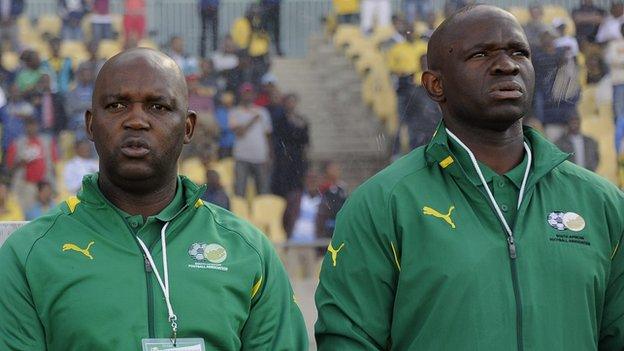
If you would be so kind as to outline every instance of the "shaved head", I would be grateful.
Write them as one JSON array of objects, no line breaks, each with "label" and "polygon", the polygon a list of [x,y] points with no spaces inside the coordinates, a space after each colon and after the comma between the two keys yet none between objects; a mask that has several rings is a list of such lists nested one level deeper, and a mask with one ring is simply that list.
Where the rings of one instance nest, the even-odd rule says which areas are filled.
[{"label": "shaved head", "polygon": [[455,50],[452,45],[453,42],[460,39],[465,33],[463,27],[467,22],[479,21],[492,16],[500,16],[509,17],[517,22],[514,16],[508,12],[495,6],[480,4],[475,4],[464,7],[451,15],[443,21],[433,33],[428,43],[427,58],[430,70],[440,70],[446,61],[446,57]]},{"label": "shaved head", "polygon": [[[184,109],[188,109],[188,90],[185,78],[182,71],[173,59],[162,52],[147,48],[134,48],[122,52],[112,57],[105,63],[97,76],[94,89],[93,100],[97,97],[105,84],[116,84],[108,80],[112,72],[116,72],[121,69],[126,69],[129,67],[143,67],[148,68],[166,80],[176,92],[176,94],[182,104]],[[91,104],[95,104],[94,100]]]},{"label": "shaved head", "polygon": [[428,45],[428,58],[429,70],[423,72],[421,80],[430,97],[440,105],[446,125],[453,130],[472,128],[499,131],[509,130],[512,126],[521,132],[521,119],[531,108],[534,85],[534,71],[531,61],[531,51],[523,29],[514,16],[499,8],[487,5],[474,5],[465,7],[445,20],[433,34]]},{"label": "shaved head", "polygon": [[184,145],[189,143],[193,134],[196,118],[195,112],[188,110],[188,91],[185,79],[180,69],[173,59],[160,52],[144,48],[135,48],[121,53],[108,60],[100,71],[96,80],[92,101],[92,107],[85,114],[86,133],[94,143],[100,160],[100,181],[116,189],[123,189],[124,193],[135,193],[140,194],[162,188],[166,186],[175,188],[177,169],[177,161]]}]

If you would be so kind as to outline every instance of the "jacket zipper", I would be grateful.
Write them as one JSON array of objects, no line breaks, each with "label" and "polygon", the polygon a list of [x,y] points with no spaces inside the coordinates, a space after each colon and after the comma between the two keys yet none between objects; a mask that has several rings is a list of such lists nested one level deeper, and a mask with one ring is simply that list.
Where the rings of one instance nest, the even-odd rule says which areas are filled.
[{"label": "jacket zipper", "polygon": [[148,332],[149,338],[155,338],[154,323],[154,310],[153,291],[151,275],[152,271],[153,271],[148,259],[144,254],[143,256],[145,265],[146,285],[147,290],[148,310]]},{"label": "jacket zipper", "polygon": [[523,351],[523,333],[522,324],[523,320],[522,311],[522,304],[519,286],[516,258],[514,251],[514,255],[510,260],[512,275],[512,282],[515,299],[516,311],[516,325],[517,343],[517,347],[518,351]]}]

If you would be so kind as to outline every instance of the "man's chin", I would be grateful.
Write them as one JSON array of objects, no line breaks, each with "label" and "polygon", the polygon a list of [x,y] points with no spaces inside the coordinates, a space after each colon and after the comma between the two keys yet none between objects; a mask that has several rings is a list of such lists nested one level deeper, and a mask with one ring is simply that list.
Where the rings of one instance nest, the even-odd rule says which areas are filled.
[{"label": "man's chin", "polygon": [[508,129],[513,126],[527,114],[526,110],[518,107],[508,107],[504,108],[499,108],[486,114],[485,118],[484,124],[488,125],[489,129],[500,131],[504,131]]},{"label": "man's chin", "polygon": [[121,180],[128,182],[145,182],[151,179],[156,176],[156,172],[153,168],[146,165],[126,165],[124,166],[120,166],[115,172]]}]

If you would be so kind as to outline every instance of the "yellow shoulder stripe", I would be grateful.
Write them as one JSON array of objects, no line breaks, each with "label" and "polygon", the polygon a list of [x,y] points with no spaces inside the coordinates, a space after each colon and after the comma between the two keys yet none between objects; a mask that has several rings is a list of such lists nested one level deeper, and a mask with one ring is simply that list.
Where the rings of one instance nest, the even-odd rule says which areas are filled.
[{"label": "yellow shoulder stripe", "polygon": [[199,199],[195,202],[195,208],[198,208],[204,205],[204,204],[203,200]]},{"label": "yellow shoulder stripe", "polygon": [[261,276],[260,279],[253,285],[251,293],[251,298],[253,299],[259,290],[260,289],[263,278]]},{"label": "yellow shoulder stripe", "polygon": [[75,196],[71,196],[65,201],[68,206],[70,213],[72,213],[74,212],[76,207],[80,202],[80,200]]},{"label": "yellow shoulder stripe", "polygon": [[393,242],[391,242],[391,247],[394,255],[395,263],[400,273],[401,269],[399,261],[395,247]]},{"label": "yellow shoulder stripe", "polygon": [[618,242],[615,247],[611,255],[611,260],[613,260],[618,250],[620,243],[621,242]]},{"label": "yellow shoulder stripe", "polygon": [[450,155],[438,163],[440,164],[440,165],[443,169],[446,168],[454,162],[453,158]]}]

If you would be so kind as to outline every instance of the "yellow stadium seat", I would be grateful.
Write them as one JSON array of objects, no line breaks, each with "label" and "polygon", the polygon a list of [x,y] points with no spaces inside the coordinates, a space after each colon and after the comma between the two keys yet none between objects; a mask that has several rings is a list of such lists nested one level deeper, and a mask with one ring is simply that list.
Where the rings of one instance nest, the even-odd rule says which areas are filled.
[{"label": "yellow stadium seat", "polygon": [[143,47],[152,49],[157,50],[159,50],[159,46],[152,40],[148,38],[142,38],[138,43],[138,47]]},{"label": "yellow stadium seat", "polygon": [[220,177],[221,183],[228,194],[233,194],[234,174],[234,160],[231,158],[226,158],[219,161],[212,166],[212,169],[219,173]]},{"label": "yellow stadium seat", "polygon": [[415,21],[414,23],[413,30],[414,32],[417,37],[421,37],[426,32],[429,30],[427,23],[420,21]]},{"label": "yellow stadium seat", "polygon": [[346,24],[342,24],[337,27],[336,32],[334,36],[334,44],[337,49],[341,50],[345,47],[350,45],[357,38],[362,38],[362,35],[358,26],[354,25]]},{"label": "yellow stadium seat", "polygon": [[508,10],[511,14],[515,16],[519,23],[523,25],[530,21],[530,15],[529,11],[527,7],[523,7],[511,6]]},{"label": "yellow stadium seat", "polygon": [[250,216],[249,207],[247,200],[241,197],[236,196],[232,196],[230,199],[230,204],[231,212],[232,212],[237,215],[237,216],[246,220],[250,220]]},{"label": "yellow stadium seat", "polygon": [[121,14],[111,14],[111,22],[113,31],[118,33],[122,38],[124,37],[123,20],[123,15]]},{"label": "yellow stadium seat", "polygon": [[21,43],[29,43],[36,40],[39,40],[40,35],[37,30],[33,28],[30,20],[27,16],[23,15],[17,19],[18,33]]},{"label": "yellow stadium seat", "polygon": [[66,188],[64,181],[65,160],[59,160],[55,166],[55,183],[54,185],[56,193],[56,198],[58,202],[62,201],[75,194],[71,194]]},{"label": "yellow stadium seat", "polygon": [[92,31],[91,20],[92,14],[88,14],[82,18],[81,23],[80,25],[84,35],[84,37],[91,41],[92,37]]},{"label": "yellow stadium seat", "polygon": [[198,157],[192,157],[181,161],[179,169],[179,174],[184,175],[197,184],[204,184],[206,181],[206,174],[204,166],[201,161]]},{"label": "yellow stadium seat", "polygon": [[356,70],[361,74],[367,73],[373,67],[377,65],[384,65],[384,57],[375,50],[370,52],[364,52],[360,58],[356,61],[355,66]]},{"label": "yellow stadium seat", "polygon": [[73,132],[66,130],[60,133],[58,138],[59,150],[59,158],[63,160],[68,160],[74,157],[75,136]]},{"label": "yellow stadium seat", "polygon": [[374,47],[378,47],[379,44],[389,39],[394,35],[395,31],[395,30],[393,26],[384,26],[382,27],[376,27],[370,39]]},{"label": "yellow stadium seat", "polygon": [[286,238],[282,223],[283,215],[285,209],[286,203],[283,198],[273,195],[259,195],[253,200],[251,208],[252,222],[265,232],[273,243],[279,243],[285,242]]},{"label": "yellow stadium seat", "polygon": [[87,59],[89,55],[87,51],[83,42],[79,41],[74,41],[66,40],[61,43],[61,48],[60,55],[66,57],[71,57],[74,68],[76,68],[79,64]]},{"label": "yellow stadium seat", "polygon": [[588,86],[583,89],[580,100],[578,104],[578,110],[580,115],[582,119],[594,118],[598,118],[598,109],[595,98],[596,92],[596,86]]},{"label": "yellow stadium seat", "polygon": [[59,36],[61,31],[62,23],[61,19],[57,15],[47,14],[42,14],[38,19],[37,29],[41,34],[48,33],[55,36]]},{"label": "yellow stadium seat", "polygon": [[20,15],[16,21],[18,28],[20,31],[27,30],[31,30],[32,28],[32,24],[29,18],[25,15]]},{"label": "yellow stadium seat", "polygon": [[345,56],[351,60],[355,60],[362,56],[366,52],[371,52],[376,51],[375,47],[369,40],[362,38],[353,41],[345,51]]},{"label": "yellow stadium seat", "polygon": [[114,40],[107,39],[100,41],[97,54],[99,58],[108,59],[122,51],[122,47],[120,43]]},{"label": "yellow stadium seat", "polygon": [[9,70],[14,71],[17,69],[20,63],[19,59],[19,55],[16,53],[11,51],[7,51],[2,53],[2,66]]},{"label": "yellow stadium seat", "polygon": [[382,83],[378,86],[378,91],[375,95],[375,100],[373,106],[373,110],[380,119],[385,123],[387,131],[391,133],[396,132],[396,127],[399,123],[396,123],[397,115],[397,97],[394,90]]}]

